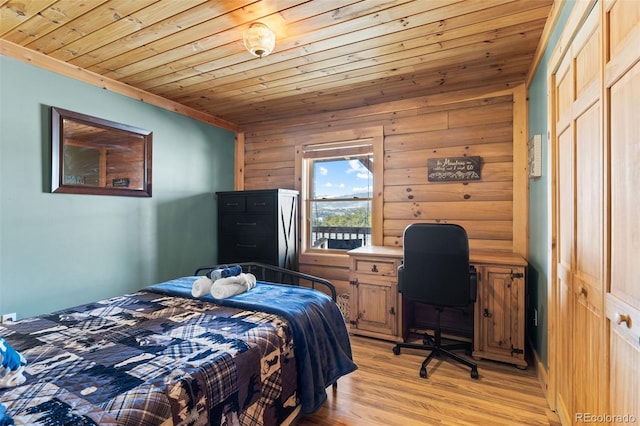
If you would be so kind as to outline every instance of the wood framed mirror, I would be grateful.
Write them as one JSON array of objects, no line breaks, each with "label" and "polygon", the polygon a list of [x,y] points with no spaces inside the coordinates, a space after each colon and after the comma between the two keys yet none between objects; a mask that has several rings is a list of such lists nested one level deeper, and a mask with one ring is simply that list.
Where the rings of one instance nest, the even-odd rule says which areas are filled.
[{"label": "wood framed mirror", "polygon": [[152,193],[152,132],[146,130],[55,107],[51,107],[52,127],[52,193],[63,193],[149,197]]}]

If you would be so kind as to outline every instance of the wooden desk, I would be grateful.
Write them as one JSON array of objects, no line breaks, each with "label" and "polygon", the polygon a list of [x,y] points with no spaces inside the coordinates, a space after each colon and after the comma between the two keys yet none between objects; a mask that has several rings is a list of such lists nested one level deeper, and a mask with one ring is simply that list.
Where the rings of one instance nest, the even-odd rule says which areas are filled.
[{"label": "wooden desk", "polygon": [[[525,273],[527,262],[518,254],[483,251],[472,251],[470,255],[470,261],[478,270],[478,295],[473,311],[473,325],[474,357],[483,358],[512,363],[521,368],[527,368],[524,351],[525,345]],[[350,313],[349,324],[351,333],[395,341],[403,341],[407,336],[411,321],[409,304],[397,290],[397,270],[402,262],[403,252],[401,247],[374,246],[355,249],[348,252],[350,259]]]}]

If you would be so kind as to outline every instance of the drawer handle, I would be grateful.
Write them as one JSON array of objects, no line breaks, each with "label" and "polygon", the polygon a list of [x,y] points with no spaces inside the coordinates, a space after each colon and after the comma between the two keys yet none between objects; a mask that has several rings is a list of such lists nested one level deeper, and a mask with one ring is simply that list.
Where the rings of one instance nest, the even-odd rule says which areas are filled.
[{"label": "drawer handle", "polygon": [[627,328],[631,328],[631,319],[629,315],[625,314],[615,313],[615,320],[618,325],[620,325],[624,322],[625,323]]},{"label": "drawer handle", "polygon": [[253,206],[265,206],[266,204],[266,202],[255,202],[254,201]]},{"label": "drawer handle", "polygon": [[377,265],[375,264],[374,263],[371,269],[371,272],[377,273],[378,271]]},{"label": "drawer handle", "polygon": [[247,248],[257,248],[257,245],[255,244],[242,244],[238,243],[237,245],[236,243],[236,247]]},{"label": "drawer handle", "polygon": [[238,203],[232,203],[228,202],[227,204],[226,202],[226,206],[229,207],[235,207],[239,205]]},{"label": "drawer handle", "polygon": [[236,225],[239,226],[255,226],[258,224],[255,222],[237,222]]}]

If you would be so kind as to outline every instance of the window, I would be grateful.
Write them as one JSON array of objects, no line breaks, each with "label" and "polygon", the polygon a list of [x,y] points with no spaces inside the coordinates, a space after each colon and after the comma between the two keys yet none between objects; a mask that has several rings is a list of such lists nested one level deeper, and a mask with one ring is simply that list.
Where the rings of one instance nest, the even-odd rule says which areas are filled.
[{"label": "window", "polygon": [[359,138],[339,141],[331,134],[323,135],[326,141],[299,146],[298,155],[301,168],[300,190],[302,201],[302,213],[306,219],[302,221],[303,250],[313,252],[344,251],[359,247],[380,244],[381,224],[381,190],[375,190],[378,185],[381,189],[382,165],[382,130],[377,128],[373,135],[371,131],[358,134]]}]

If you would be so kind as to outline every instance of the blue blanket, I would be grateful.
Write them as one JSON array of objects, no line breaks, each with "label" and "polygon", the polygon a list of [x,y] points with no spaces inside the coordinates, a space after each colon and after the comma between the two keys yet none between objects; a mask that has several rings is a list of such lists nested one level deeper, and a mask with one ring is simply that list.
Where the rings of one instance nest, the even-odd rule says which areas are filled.
[{"label": "blue blanket", "polygon": [[[199,299],[225,306],[248,310],[259,311],[281,316],[289,322],[294,334],[294,351],[297,365],[301,407],[303,414],[309,414],[318,410],[327,399],[326,388],[334,383],[342,376],[352,372],[358,368],[353,361],[348,331],[342,315],[336,303],[328,296],[321,292],[303,287],[262,282],[258,281],[256,287],[247,292],[225,299],[218,300],[209,295],[204,296]],[[180,278],[148,287],[143,290],[156,293],[193,299],[191,292],[192,284],[199,277]]]}]

